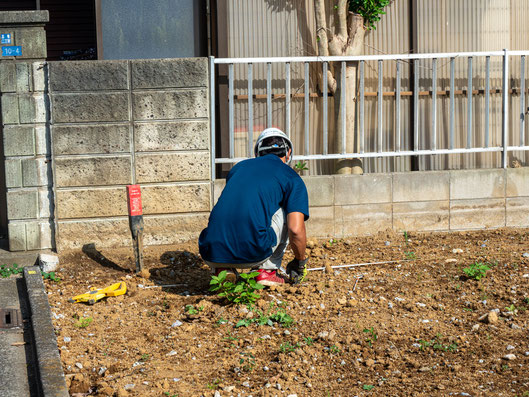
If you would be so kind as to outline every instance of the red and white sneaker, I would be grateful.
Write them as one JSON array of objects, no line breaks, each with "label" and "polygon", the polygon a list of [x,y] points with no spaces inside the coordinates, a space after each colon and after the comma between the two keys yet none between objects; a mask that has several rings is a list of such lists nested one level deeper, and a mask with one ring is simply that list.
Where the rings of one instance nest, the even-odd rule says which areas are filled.
[{"label": "red and white sneaker", "polygon": [[280,285],[285,283],[285,279],[283,277],[279,276],[275,270],[271,270],[260,269],[256,270],[260,273],[256,278],[257,283],[267,286]]}]

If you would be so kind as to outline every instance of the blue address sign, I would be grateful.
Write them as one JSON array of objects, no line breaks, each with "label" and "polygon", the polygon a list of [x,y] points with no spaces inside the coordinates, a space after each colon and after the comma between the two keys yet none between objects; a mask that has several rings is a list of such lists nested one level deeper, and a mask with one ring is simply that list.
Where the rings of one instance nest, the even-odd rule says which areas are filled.
[{"label": "blue address sign", "polygon": [[1,40],[1,44],[11,44],[11,34],[9,33],[2,33],[0,36]]},{"label": "blue address sign", "polygon": [[2,49],[2,56],[20,56],[22,55],[22,51],[21,46],[3,46]]}]

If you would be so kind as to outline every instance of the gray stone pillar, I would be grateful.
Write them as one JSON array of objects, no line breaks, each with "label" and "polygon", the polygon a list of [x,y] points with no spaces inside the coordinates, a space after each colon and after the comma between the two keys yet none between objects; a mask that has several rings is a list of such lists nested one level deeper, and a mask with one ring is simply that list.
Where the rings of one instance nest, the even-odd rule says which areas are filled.
[{"label": "gray stone pillar", "polygon": [[52,169],[48,115],[46,77],[46,38],[44,26],[49,20],[48,11],[14,11],[12,12],[0,12],[0,32],[3,41],[2,46],[12,47],[9,52],[4,50],[0,59],[0,82],[1,108],[7,194],[7,208],[9,247],[10,251],[19,251],[49,248],[54,248]]}]

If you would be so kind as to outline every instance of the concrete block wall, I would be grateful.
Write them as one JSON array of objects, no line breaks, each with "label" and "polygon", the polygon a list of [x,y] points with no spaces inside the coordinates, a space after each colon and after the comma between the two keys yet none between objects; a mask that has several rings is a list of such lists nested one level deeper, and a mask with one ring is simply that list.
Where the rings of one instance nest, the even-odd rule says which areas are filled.
[{"label": "concrete block wall", "polygon": [[44,60],[46,56],[46,45],[44,25],[49,20],[48,11],[0,12],[0,33],[11,33],[11,45],[21,46],[22,55],[16,57],[3,57],[0,61],[0,82],[3,144],[5,161],[5,172],[9,247],[11,251],[31,250],[54,247],[53,198],[51,167],[50,136],[47,122],[46,67]]},{"label": "concrete block wall", "polygon": [[206,224],[211,204],[209,141],[208,59],[189,59],[113,61],[49,62],[49,78],[51,105],[51,131],[53,139],[53,159],[56,194],[56,212],[58,228],[57,249],[80,249],[84,244],[95,243],[97,247],[132,245],[127,215],[126,184],[141,184],[145,226],[144,245],[167,244],[194,239]]},{"label": "concrete block wall", "polygon": [[[303,177],[308,190],[311,217],[307,223],[307,234],[313,237],[333,237],[340,238],[373,234],[383,230],[428,232],[433,231],[452,231],[506,227],[529,227],[529,168],[515,168],[513,169],[495,169],[415,172],[386,174],[315,176]],[[219,180],[214,182],[214,201],[218,199],[225,185],[225,180]]]}]

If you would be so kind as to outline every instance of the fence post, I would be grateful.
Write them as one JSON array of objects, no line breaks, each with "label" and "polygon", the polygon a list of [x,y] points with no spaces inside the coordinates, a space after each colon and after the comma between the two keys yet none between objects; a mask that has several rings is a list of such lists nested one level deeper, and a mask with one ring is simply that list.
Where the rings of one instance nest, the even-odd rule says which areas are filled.
[{"label": "fence post", "polygon": [[509,67],[508,50],[504,48],[503,71],[503,81],[502,85],[503,97],[503,110],[502,108],[503,116],[502,141],[502,166],[504,169],[507,168],[507,164],[508,158],[507,154],[508,140],[508,99],[509,95],[508,88],[508,69]]},{"label": "fence post", "polygon": [[212,55],[209,58],[210,88],[210,126],[211,132],[210,130],[211,143],[210,141],[211,170],[210,179],[214,182],[216,173],[215,164],[215,159],[216,155],[215,150],[215,131],[216,127],[215,122],[215,65],[214,61],[215,59]]}]

